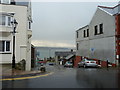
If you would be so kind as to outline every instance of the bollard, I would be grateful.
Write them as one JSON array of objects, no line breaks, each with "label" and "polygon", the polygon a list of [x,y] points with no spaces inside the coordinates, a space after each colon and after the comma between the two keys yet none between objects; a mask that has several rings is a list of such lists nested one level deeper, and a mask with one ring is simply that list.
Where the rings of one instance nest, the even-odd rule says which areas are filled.
[{"label": "bollard", "polygon": [[108,67],[108,59],[107,61],[107,69]]},{"label": "bollard", "polygon": [[46,71],[45,67],[42,67],[40,68],[41,72],[45,72]]}]

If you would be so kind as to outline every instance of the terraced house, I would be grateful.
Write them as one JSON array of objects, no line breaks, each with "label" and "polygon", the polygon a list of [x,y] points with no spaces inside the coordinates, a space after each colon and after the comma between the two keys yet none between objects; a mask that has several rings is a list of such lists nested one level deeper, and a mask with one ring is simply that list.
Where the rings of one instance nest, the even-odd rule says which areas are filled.
[{"label": "terraced house", "polygon": [[18,24],[16,28],[15,39],[15,63],[17,63],[21,61],[21,60],[25,60],[26,64],[24,69],[28,71],[31,70],[31,38],[32,34],[31,25],[32,21],[31,8],[31,2],[28,0],[19,0],[23,2],[20,2],[16,0],[0,0],[0,21],[1,19],[0,24],[0,55],[2,58],[2,60],[0,60],[0,64],[11,64],[12,62],[13,46],[13,28],[11,22],[13,22],[14,18],[16,20]]},{"label": "terraced house", "polygon": [[120,63],[120,4],[119,4],[114,7],[98,6],[98,7],[92,19],[89,24],[83,27],[76,31],[76,58],[75,62],[77,67],[77,63],[84,57],[96,60],[98,64],[105,67],[107,65],[107,61],[113,66],[118,66]]}]

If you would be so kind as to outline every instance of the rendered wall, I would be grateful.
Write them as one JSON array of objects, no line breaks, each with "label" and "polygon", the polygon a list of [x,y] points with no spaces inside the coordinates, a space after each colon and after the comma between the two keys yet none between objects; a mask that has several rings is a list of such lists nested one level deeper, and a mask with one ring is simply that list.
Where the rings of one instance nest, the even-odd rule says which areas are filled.
[{"label": "rendered wall", "polygon": [[[31,70],[31,38],[28,38],[28,16],[27,7],[25,6],[9,5],[2,5],[2,11],[3,11],[8,13],[13,12],[15,13],[14,18],[17,20],[18,24],[17,28],[16,29],[17,33],[16,34],[16,44],[15,53],[15,57],[16,63],[17,63],[23,59],[27,60],[26,61],[26,69],[27,71]],[[11,63],[12,57],[12,42],[13,44],[12,39],[12,35],[11,35],[4,37],[2,35],[1,39],[3,40],[3,39],[7,40],[5,39],[10,39],[11,41],[11,54],[7,55],[9,54],[2,54],[2,63]]]},{"label": "rendered wall", "polygon": [[[116,52],[115,49],[116,51],[115,41],[116,43],[115,38],[115,17],[110,15],[103,11],[98,8],[93,17],[88,27],[90,32],[88,33],[90,33],[89,38],[78,37],[80,38],[78,39],[76,39],[76,43],[79,43],[79,50],[76,51],[78,56],[82,56],[94,59],[102,60],[103,61],[107,61],[107,60],[112,63],[115,63]],[[100,24],[103,23],[103,34],[98,35],[94,35],[94,26],[98,25],[98,29],[99,28],[99,24]],[[81,35],[83,31],[86,27],[79,30],[80,35]]]}]

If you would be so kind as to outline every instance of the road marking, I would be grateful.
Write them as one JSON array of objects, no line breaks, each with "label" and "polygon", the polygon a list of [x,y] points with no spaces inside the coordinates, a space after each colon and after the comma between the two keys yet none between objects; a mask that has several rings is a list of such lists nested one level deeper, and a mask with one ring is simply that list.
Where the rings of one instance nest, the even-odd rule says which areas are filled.
[{"label": "road marking", "polygon": [[50,73],[42,75],[35,76],[27,77],[14,78],[12,78],[0,79],[0,81],[13,80],[18,80],[29,79],[41,77],[43,77],[53,74],[55,72],[50,72]]}]

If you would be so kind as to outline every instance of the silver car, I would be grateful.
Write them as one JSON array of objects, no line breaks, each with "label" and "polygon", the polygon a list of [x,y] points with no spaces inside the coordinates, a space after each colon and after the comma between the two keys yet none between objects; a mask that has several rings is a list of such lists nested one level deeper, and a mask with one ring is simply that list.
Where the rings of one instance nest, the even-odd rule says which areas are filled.
[{"label": "silver car", "polygon": [[67,61],[64,66],[65,67],[73,67],[73,66],[72,62]]},{"label": "silver car", "polygon": [[98,65],[95,60],[89,59],[86,59],[82,60],[82,61],[78,63],[78,67],[85,67],[83,68],[88,67],[98,67]]}]

